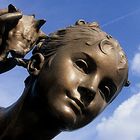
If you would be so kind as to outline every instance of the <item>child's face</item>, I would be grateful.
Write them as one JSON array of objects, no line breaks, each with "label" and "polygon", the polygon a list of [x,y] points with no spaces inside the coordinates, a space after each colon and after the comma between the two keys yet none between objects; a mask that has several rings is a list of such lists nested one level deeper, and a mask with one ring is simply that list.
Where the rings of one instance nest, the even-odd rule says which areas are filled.
[{"label": "child's face", "polygon": [[87,124],[93,120],[109,103],[118,93],[122,89],[123,83],[127,76],[127,63],[124,65],[124,69],[119,71],[120,55],[114,47],[115,43],[108,44],[104,44],[100,48],[98,43],[91,46],[86,46],[84,41],[76,41],[72,43],[59,48],[54,56],[50,59],[49,63],[45,64],[44,65],[39,75],[37,85],[39,94],[46,100],[46,106],[50,111],[56,118],[61,120],[63,127],[62,129],[71,130],[79,128]]}]

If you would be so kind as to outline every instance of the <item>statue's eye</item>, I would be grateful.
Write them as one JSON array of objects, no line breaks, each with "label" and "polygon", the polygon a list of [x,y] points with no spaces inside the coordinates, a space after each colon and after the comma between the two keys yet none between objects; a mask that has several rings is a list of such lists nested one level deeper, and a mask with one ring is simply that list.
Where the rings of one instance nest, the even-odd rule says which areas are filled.
[{"label": "statue's eye", "polygon": [[106,102],[108,102],[110,98],[111,92],[109,87],[107,86],[103,86],[101,85],[99,89],[100,89],[100,93],[104,100],[106,100]]},{"label": "statue's eye", "polygon": [[79,70],[83,72],[84,73],[88,74],[89,70],[89,68],[88,64],[85,60],[81,59],[77,59],[75,62],[75,64],[78,69]]},{"label": "statue's eye", "polygon": [[117,89],[114,83],[115,82],[111,82],[113,81],[109,79],[105,79],[100,83],[99,87],[99,91],[103,99],[108,103],[113,97],[116,92]]},{"label": "statue's eye", "polygon": [[80,71],[85,74],[89,74],[97,70],[97,66],[96,63],[92,57],[87,54],[82,52],[83,53],[75,53],[72,57],[72,61],[75,68],[76,68]]}]

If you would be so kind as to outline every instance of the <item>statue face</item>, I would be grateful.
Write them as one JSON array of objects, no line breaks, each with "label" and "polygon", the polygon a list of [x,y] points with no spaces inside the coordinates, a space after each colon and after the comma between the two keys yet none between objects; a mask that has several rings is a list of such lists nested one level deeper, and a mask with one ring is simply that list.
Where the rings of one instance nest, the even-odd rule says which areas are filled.
[{"label": "statue face", "polygon": [[111,45],[105,44],[101,47],[106,53],[103,52],[98,45],[86,46],[84,42],[76,41],[78,42],[73,42],[64,46],[59,48],[54,56],[48,62],[44,64],[42,69],[38,77],[37,84],[39,94],[46,100],[46,106],[49,110],[51,114],[57,118],[62,124],[63,129],[69,130],[73,130],[82,127],[90,122],[107,106],[114,96],[116,96],[121,89],[123,84],[122,84],[126,76],[126,71],[119,72],[118,69],[119,56],[115,49]]}]

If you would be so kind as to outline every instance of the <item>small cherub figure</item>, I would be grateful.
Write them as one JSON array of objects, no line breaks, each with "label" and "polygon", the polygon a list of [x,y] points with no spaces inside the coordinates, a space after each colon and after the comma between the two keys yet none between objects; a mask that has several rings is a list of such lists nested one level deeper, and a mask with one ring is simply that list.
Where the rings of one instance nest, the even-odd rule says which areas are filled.
[{"label": "small cherub figure", "polygon": [[[46,21],[42,19],[43,20],[35,20],[35,16],[30,16],[24,15],[12,5],[9,5],[7,9],[0,11],[0,26],[1,24],[0,31],[0,68],[1,66],[0,73],[1,73],[11,69],[12,68],[17,65],[19,60],[21,64],[22,59],[18,59],[20,58],[24,58],[25,55],[31,50],[32,50],[35,45],[43,39],[47,37],[40,29],[41,27]],[[9,52],[12,57],[8,58]]]}]

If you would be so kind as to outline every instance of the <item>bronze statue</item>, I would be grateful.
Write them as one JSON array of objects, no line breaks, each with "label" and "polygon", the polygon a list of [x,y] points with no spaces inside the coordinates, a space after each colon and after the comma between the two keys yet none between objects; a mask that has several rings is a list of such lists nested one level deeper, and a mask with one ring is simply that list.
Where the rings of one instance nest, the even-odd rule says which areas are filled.
[{"label": "bronze statue", "polygon": [[[1,108],[0,113],[0,140],[8,140],[6,139],[14,140],[46,140],[51,139],[64,130],[74,130],[82,127],[89,123],[105,109],[114,99],[119,93],[124,86],[128,86],[128,63],[125,54],[117,41],[109,35],[101,30],[99,26],[96,22],[92,23],[87,23],[83,20],[77,21],[75,25],[60,30],[45,37],[41,30],[38,35],[38,31],[34,30],[34,26],[30,26],[31,22],[28,23],[29,27],[29,33],[25,39],[29,41],[23,41],[23,37],[21,37],[23,30],[20,29],[26,28],[25,22],[21,20],[23,17],[19,10],[10,5],[8,12],[0,11],[0,24],[5,26],[5,31],[1,27],[1,46],[1,62],[4,67],[0,67],[1,73],[11,69],[13,66],[18,65],[28,69],[29,75],[25,81],[25,88],[23,93],[19,100],[12,105],[6,108]],[[31,58],[28,60],[24,59],[24,55],[32,49],[33,49]],[[34,41],[28,45],[28,42],[31,42],[30,33],[35,32]],[[7,21],[12,24],[9,30]],[[15,37],[19,31],[20,31],[19,38]],[[7,53],[11,53],[11,57],[9,59]],[[18,48],[19,42],[24,43]],[[8,42],[8,47],[4,45]],[[38,39],[40,35],[42,39]],[[4,22],[1,21],[2,17]],[[34,17],[28,17],[29,19]],[[21,26],[23,23],[25,26]],[[2,33],[5,32],[7,36],[6,35]],[[15,41],[12,38],[16,38]]]}]

